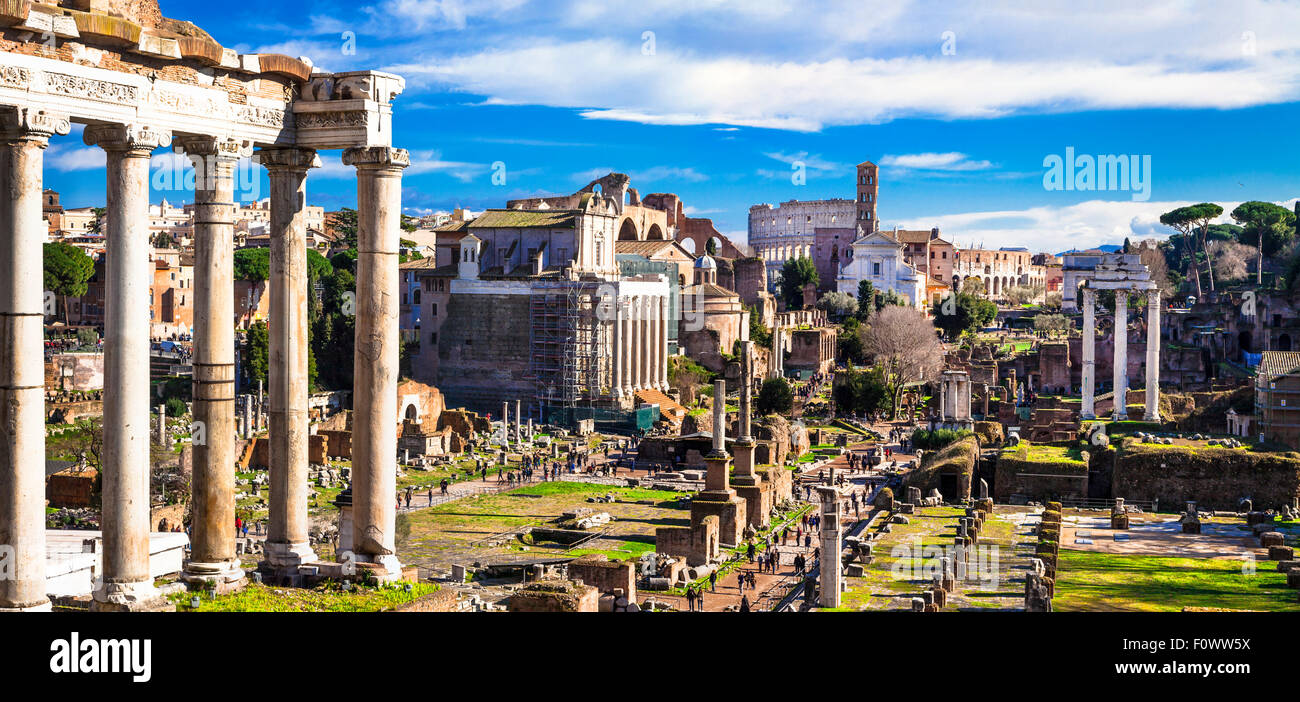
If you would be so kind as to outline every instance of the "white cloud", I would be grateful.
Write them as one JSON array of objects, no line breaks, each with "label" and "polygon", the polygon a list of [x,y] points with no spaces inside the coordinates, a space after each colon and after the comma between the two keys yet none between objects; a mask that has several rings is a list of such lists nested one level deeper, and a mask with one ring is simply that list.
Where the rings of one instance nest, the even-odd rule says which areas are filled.
[{"label": "white cloud", "polygon": [[[940,228],[943,238],[961,247],[985,246],[993,248],[1022,246],[1036,252],[1058,252],[1076,248],[1082,249],[1107,244],[1122,244],[1126,237],[1136,241],[1148,238],[1165,238],[1175,232],[1159,223],[1160,215],[1178,207],[1195,204],[1191,201],[1145,202],[1092,200],[1066,206],[1040,206],[1027,209],[960,213],[929,217],[907,218],[890,225],[906,229]],[[1221,202],[1225,214],[1215,222],[1231,222],[1229,214],[1240,202]]]},{"label": "white cloud", "polygon": [[45,165],[52,170],[62,172],[67,172],[102,169],[106,167],[106,159],[105,152],[100,147],[79,147],[60,144],[51,144],[46,151],[44,159]]},{"label": "white cloud", "polygon": [[386,0],[376,8],[369,10],[377,21],[387,21],[390,27],[419,31],[427,28],[444,29],[464,29],[472,17],[495,17],[518,8],[528,0]]},{"label": "white cloud", "polygon": [[957,152],[926,153],[883,156],[879,161],[878,166],[914,170],[957,171],[972,171],[985,170],[995,167],[992,163],[986,160],[973,161],[965,154]]},{"label": "white cloud", "polygon": [[[584,118],[672,125],[744,126],[808,132],[831,126],[879,123],[905,117],[990,118],[1013,114],[1118,109],[1175,108],[1229,109],[1284,102],[1300,98],[1300,34],[1285,28],[1300,26],[1300,7],[1258,0],[1188,11],[1176,0],[1133,6],[1109,1],[1104,11],[1085,10],[1065,2],[986,4],[956,3],[939,11],[928,5],[904,3],[880,13],[860,2],[837,1],[814,13],[792,0],[746,3],[719,0],[672,4],[663,0],[626,4],[572,1],[566,11],[534,16],[542,30],[500,33],[480,51],[447,56],[425,48],[426,58],[387,67],[411,79],[413,88],[436,86],[482,95],[495,104],[530,104],[577,109]],[[734,43],[694,41],[698,34],[722,27],[748,41]],[[661,29],[652,55],[643,55],[640,27],[652,30],[671,20],[674,30]],[[957,55],[942,55],[940,36],[950,30],[958,36]],[[567,41],[553,25],[558,21],[587,27]]]}]

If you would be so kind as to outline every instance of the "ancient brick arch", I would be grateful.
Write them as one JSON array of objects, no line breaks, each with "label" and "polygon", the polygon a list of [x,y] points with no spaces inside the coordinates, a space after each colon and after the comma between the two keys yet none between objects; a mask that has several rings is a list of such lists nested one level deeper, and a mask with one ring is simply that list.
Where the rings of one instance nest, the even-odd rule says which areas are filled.
[{"label": "ancient brick arch", "polygon": [[662,228],[657,223],[651,225],[644,238],[647,240],[667,240],[665,234]]},{"label": "ancient brick arch", "polygon": [[643,240],[644,238],[636,225],[635,221],[629,217],[625,217],[619,225],[618,241],[636,241]]}]

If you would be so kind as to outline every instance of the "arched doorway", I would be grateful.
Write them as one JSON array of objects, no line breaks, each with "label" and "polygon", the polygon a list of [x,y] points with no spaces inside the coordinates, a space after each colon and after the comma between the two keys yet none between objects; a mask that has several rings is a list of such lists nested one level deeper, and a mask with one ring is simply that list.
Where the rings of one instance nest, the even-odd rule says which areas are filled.
[{"label": "arched doorway", "polygon": [[647,240],[664,240],[665,236],[661,227],[656,223],[651,226],[648,231],[646,237]]},{"label": "arched doorway", "polygon": [[1278,338],[1278,350],[1287,352],[1292,351],[1292,340],[1288,333],[1283,333]]},{"label": "arched doorway", "polygon": [[405,409],[403,415],[405,420],[412,421],[419,421],[419,416],[418,409],[414,403],[410,403]]}]

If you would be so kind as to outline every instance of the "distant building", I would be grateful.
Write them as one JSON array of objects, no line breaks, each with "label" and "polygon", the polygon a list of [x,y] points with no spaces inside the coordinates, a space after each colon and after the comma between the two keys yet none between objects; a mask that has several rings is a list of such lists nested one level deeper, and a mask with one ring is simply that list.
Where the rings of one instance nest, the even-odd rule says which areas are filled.
[{"label": "distant building", "polygon": [[1028,249],[1020,247],[1005,247],[994,250],[981,248],[961,249],[957,251],[957,261],[952,276],[952,287],[959,292],[965,287],[967,280],[974,279],[982,286],[986,297],[1001,299],[1011,288],[1023,286],[1034,287],[1046,292],[1046,269],[1033,263],[1034,256]]},{"label": "distant building", "polygon": [[856,296],[862,280],[869,280],[878,293],[892,291],[908,299],[912,307],[923,308],[928,300],[926,275],[907,262],[904,253],[904,246],[886,231],[867,234],[853,243],[853,258],[842,270],[837,280],[837,290]]},{"label": "distant building", "polygon": [[1284,444],[1293,449],[1300,448],[1300,352],[1264,351],[1256,377],[1255,415],[1259,423],[1259,431],[1264,439]]},{"label": "distant building", "polygon": [[1095,275],[1096,268],[1107,252],[1096,249],[1081,251],[1072,251],[1062,254],[1062,286],[1061,290],[1063,298],[1062,307],[1063,311],[1078,311],[1078,291],[1081,284],[1086,280],[1092,279]]}]

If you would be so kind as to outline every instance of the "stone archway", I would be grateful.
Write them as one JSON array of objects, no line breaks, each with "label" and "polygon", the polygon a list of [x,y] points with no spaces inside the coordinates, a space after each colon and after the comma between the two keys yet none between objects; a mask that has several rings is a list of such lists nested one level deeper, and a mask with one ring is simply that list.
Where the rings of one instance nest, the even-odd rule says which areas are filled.
[{"label": "stone archway", "polygon": [[646,234],[646,240],[665,240],[666,238],[664,231],[657,223],[651,225]]},{"label": "stone archway", "polygon": [[419,422],[419,410],[415,403],[409,403],[405,408],[403,412],[403,419],[416,422]]},{"label": "stone archway", "polygon": [[635,224],[631,218],[625,218],[622,222],[620,226],[619,232],[617,237],[619,241],[636,241],[641,240],[641,236]]}]

